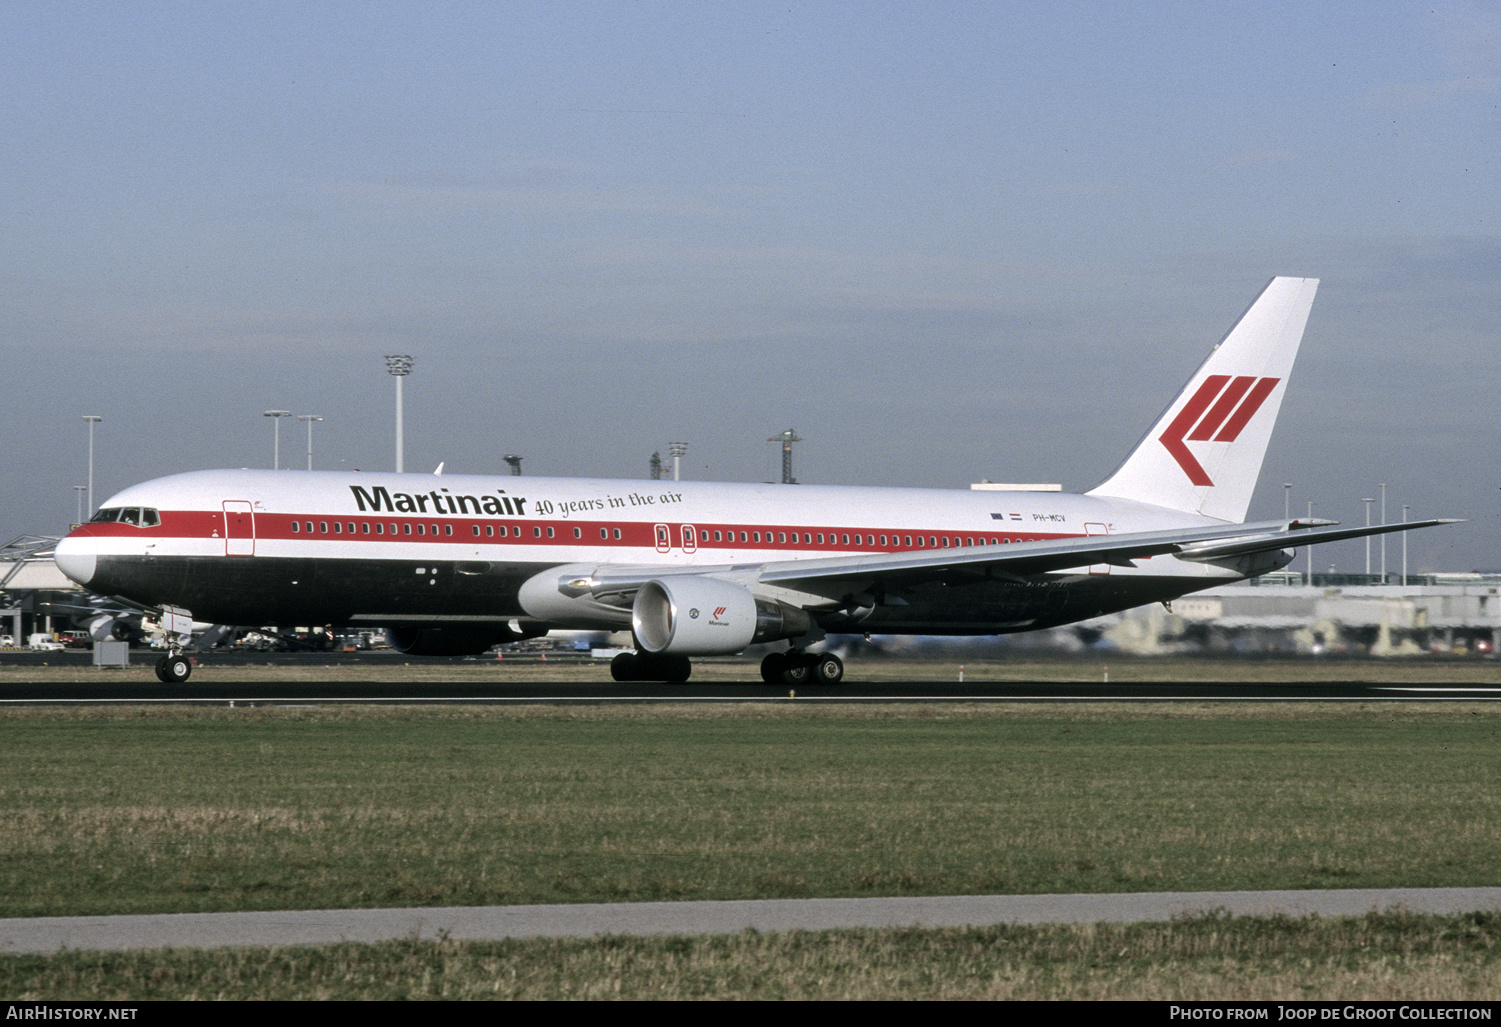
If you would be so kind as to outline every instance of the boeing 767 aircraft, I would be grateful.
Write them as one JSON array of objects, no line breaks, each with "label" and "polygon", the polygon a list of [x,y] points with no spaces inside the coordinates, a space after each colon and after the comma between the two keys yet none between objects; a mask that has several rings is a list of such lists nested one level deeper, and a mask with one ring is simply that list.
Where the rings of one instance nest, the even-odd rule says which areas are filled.
[{"label": "boeing 767 aircraft", "polygon": [[181,652],[193,620],[250,626],[324,624],[385,628],[395,647],[413,655],[465,655],[556,629],[631,630],[637,647],[611,665],[616,680],[687,680],[691,657],[739,653],[754,643],[788,642],[761,662],[765,681],[838,683],[845,670],[837,655],[808,651],[829,632],[975,635],[1020,632],[1070,623],[1268,573],[1290,563],[1298,546],[1452,522],[1434,520],[1345,529],[1323,520],[1243,523],[1314,296],[1317,280],[1281,277],[1272,280],[1113,475],[1084,495],[1031,491],[958,490],[332,472],[210,470],[156,479],[121,491],[56,547],[56,565],[80,586],[164,619],[171,648],[156,668],[163,681],[184,681],[192,668]]}]

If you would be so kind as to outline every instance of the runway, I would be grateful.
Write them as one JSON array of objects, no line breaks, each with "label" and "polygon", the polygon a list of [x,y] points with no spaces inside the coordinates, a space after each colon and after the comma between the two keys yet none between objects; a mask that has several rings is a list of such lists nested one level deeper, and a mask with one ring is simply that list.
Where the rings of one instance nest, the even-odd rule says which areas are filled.
[{"label": "runway", "polygon": [[715,682],[679,684],[574,682],[440,682],[380,681],[239,682],[206,676],[179,685],[112,681],[106,676],[87,682],[7,681],[0,684],[0,704],[113,704],[136,703],[192,704],[403,703],[650,703],[807,702],[811,703],[1096,702],[1248,702],[1501,701],[1501,686],[1422,684],[1209,682],[1058,683],[899,681],[849,682],[837,687],[805,686],[795,689],[756,682]]},{"label": "runway", "polygon": [[439,938],[467,941],[489,941],[513,938],[584,938],[605,935],[690,935],[896,927],[925,928],[1050,923],[1162,921],[1190,915],[1221,913],[1239,916],[1355,916],[1382,911],[1446,914],[1501,910],[1501,887],[1252,891],[747,900],[246,912],[86,917],[23,918],[0,920],[0,953],[49,953],[58,951],[306,945]]}]

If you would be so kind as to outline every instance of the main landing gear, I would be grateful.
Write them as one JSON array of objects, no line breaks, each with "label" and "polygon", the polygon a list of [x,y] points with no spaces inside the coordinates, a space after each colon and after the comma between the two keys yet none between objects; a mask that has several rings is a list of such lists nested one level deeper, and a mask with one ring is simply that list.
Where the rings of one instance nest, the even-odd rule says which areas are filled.
[{"label": "main landing gear", "polygon": [[767,655],[761,663],[761,676],[766,683],[792,685],[815,684],[828,686],[837,685],[842,681],[844,670],[842,660],[832,653],[810,654],[795,649],[784,652],[774,652]]},{"label": "main landing gear", "polygon": [[192,669],[191,661],[179,651],[163,656],[156,664],[156,675],[161,682],[168,684],[180,684],[186,681],[190,676]]},{"label": "main landing gear", "polygon": [[[764,682],[795,686],[812,684],[828,686],[839,685],[845,672],[842,660],[832,653],[810,654],[797,650],[770,653],[762,661],[760,671]],[[654,654],[642,652],[625,652],[616,655],[611,662],[611,676],[616,682],[637,681],[656,681],[670,683],[685,683],[691,675],[691,660],[685,656]]]}]

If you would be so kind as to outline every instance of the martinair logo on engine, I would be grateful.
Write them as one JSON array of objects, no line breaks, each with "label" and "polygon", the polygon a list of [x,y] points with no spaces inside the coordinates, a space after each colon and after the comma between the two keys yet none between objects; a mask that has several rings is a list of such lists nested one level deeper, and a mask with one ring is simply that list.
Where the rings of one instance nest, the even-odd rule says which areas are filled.
[{"label": "martinair logo on engine", "polygon": [[1213,486],[1213,481],[1187,446],[1188,442],[1233,442],[1279,383],[1281,379],[1248,376],[1211,375],[1199,387],[1160,437],[1160,441],[1194,485]]},{"label": "martinair logo on engine", "polygon": [[363,486],[351,485],[351,489],[359,511],[452,514],[467,514],[498,516],[525,516],[526,498],[507,496],[499,489],[495,495],[452,495],[447,488],[418,494],[390,493],[384,486],[376,486],[367,491]]}]

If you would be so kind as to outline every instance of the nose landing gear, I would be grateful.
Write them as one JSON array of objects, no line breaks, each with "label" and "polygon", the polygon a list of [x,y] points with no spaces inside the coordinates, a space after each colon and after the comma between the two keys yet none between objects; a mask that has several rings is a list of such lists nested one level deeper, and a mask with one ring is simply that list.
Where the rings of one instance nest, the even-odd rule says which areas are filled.
[{"label": "nose landing gear", "polygon": [[161,682],[168,684],[181,684],[189,678],[192,670],[192,662],[179,651],[162,657],[156,664],[156,675]]}]

